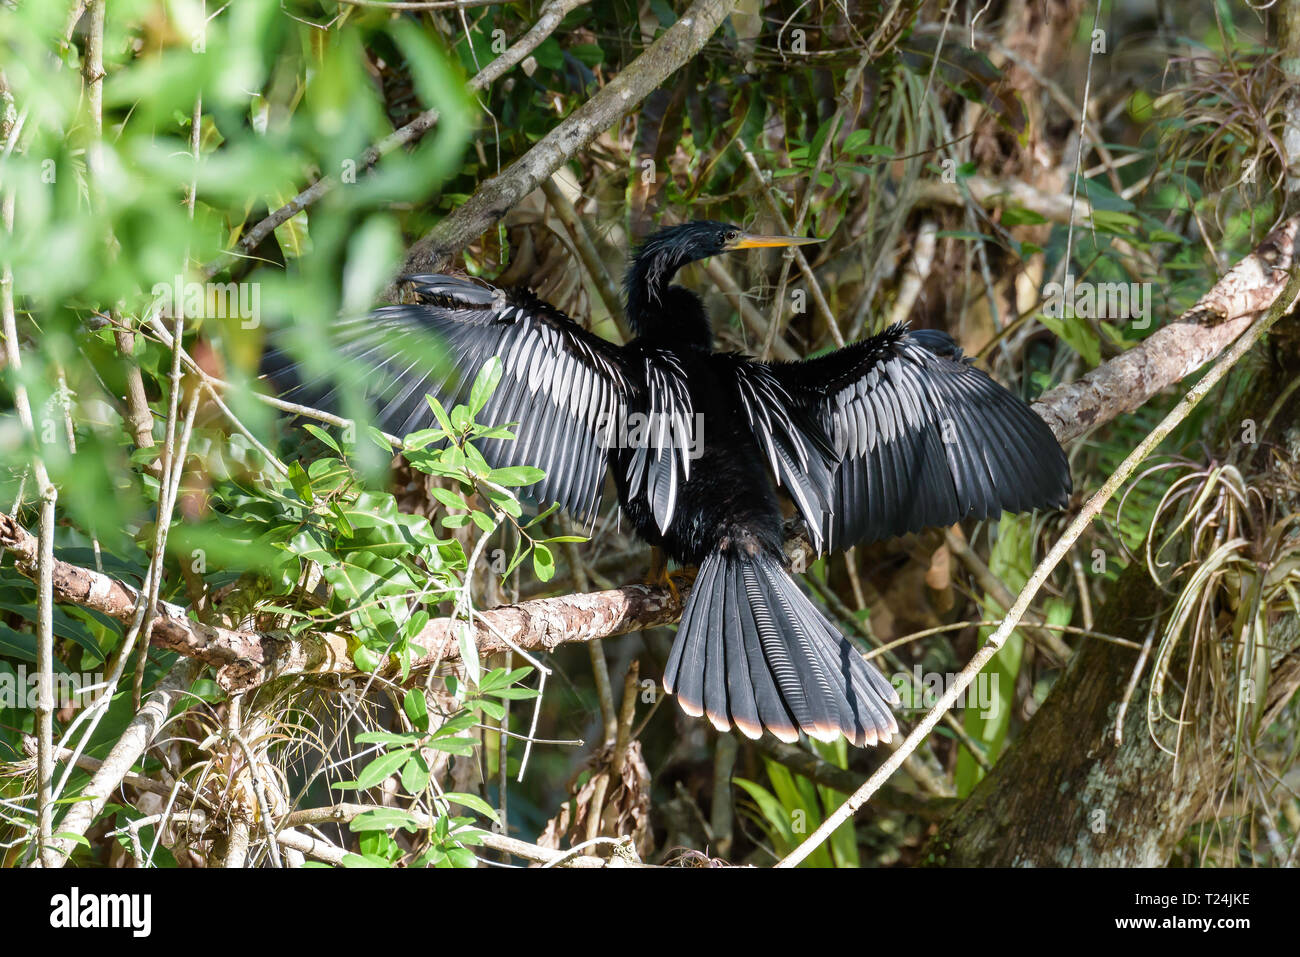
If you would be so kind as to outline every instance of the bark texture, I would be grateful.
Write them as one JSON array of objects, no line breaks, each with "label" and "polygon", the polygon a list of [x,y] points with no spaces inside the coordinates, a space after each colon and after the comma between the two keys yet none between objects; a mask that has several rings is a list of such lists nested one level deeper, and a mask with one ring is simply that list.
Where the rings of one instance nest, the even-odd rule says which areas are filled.
[{"label": "bark texture", "polygon": [[[928,863],[952,866],[1164,866],[1191,826],[1214,811],[1233,773],[1232,719],[1221,714],[1215,721],[1206,707],[1192,709],[1177,759],[1155,743],[1147,726],[1151,668],[1149,661],[1123,713],[1121,740],[1116,740],[1117,721],[1139,654],[1134,648],[1091,639],[1082,644],[1044,702],[1017,739],[965,801],[939,827],[928,848]],[[1131,563],[1098,614],[1096,630],[1141,644],[1153,628],[1163,629],[1166,614],[1143,561]],[[1269,645],[1273,652],[1261,728],[1271,725],[1300,687],[1300,617],[1286,612],[1270,622]],[[1249,409],[1268,411],[1300,367],[1293,353],[1278,355],[1247,401]],[[1281,435],[1259,445],[1261,457],[1288,449],[1293,469],[1300,454],[1300,429],[1291,424],[1300,416],[1300,402],[1294,393],[1275,421]],[[1186,686],[1185,658],[1170,675]],[[1204,668],[1190,679],[1200,687],[1205,680]]]},{"label": "bark texture", "polygon": [[636,59],[504,171],[482,183],[468,201],[454,211],[410,248],[404,272],[410,274],[436,271],[445,266],[451,256],[493,226],[508,211],[604,131],[610,128],[700,51],[736,5],[734,0],[698,0]]},{"label": "bark texture", "polygon": [[1300,217],[1291,217],[1276,228],[1251,253],[1232,267],[1189,311],[1127,351],[1105,363],[1074,382],[1057,387],[1044,394],[1032,406],[1063,443],[1140,406],[1158,392],[1197,370],[1227,348],[1257,317],[1265,312],[1282,292],[1295,259],[1295,247]]}]

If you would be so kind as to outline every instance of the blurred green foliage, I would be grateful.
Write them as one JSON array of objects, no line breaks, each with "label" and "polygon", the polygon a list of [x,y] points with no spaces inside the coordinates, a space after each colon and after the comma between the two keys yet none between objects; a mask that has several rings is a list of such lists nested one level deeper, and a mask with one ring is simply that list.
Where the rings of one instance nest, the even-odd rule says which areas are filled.
[{"label": "blurred green foliage", "polygon": [[[86,17],[69,34],[68,4],[28,0],[0,9],[1,193],[13,203],[13,229],[0,230],[0,260],[10,266],[22,365],[0,367],[0,507],[35,528],[33,458],[39,454],[59,491],[58,558],[138,585],[145,578],[159,510],[155,467],[172,397],[169,296],[180,289],[186,350],[223,388],[232,419],[205,399],[196,418],[178,511],[169,530],[162,599],[189,605],[193,586],[223,596],[222,614],[286,630],[342,632],[357,663],[406,675],[429,617],[472,607],[472,549],[490,540],[504,551],[494,581],[573,584],[565,553],[576,539],[547,514],[527,514],[513,491],[537,479],[536,469],[491,469],[473,446],[500,431],[473,422],[500,369],[487,366],[467,407],[430,406],[430,425],[395,446],[370,428],[356,370],[330,344],[338,318],[363,318],[399,269],[407,246],[555,127],[674,22],[685,3],[614,0],[577,7],[523,64],[475,93],[465,83],[534,25],[538,3],[500,3],[459,13],[398,11],[319,0],[244,0],[224,6],[189,0],[112,0],[104,29],[101,116],[95,117],[82,64],[88,45]],[[963,26],[936,43],[944,8],[907,2],[894,22],[867,4],[847,24],[837,4],[745,3],[702,52],[567,167],[581,194],[581,214],[614,271],[624,248],[663,221],[707,217],[749,224],[776,205],[790,221],[807,201],[803,231],[831,239],[817,274],[844,336],[855,338],[886,321],[920,221],[935,219],[940,254],[912,321],[948,329],[1028,398],[1132,345],[1192,304],[1219,270],[1249,249],[1276,215],[1268,111],[1239,110],[1232,91],[1195,85],[1237,61],[1264,79],[1268,53],[1230,2],[1190,16],[1179,42],[1203,56],[1186,86],[1161,96],[1163,63],[1117,56],[1105,62],[1117,83],[1096,88],[1106,119],[1076,178],[1064,148],[1077,121],[1038,88],[1013,87],[1004,59]],[[369,753],[347,772],[362,791],[395,773],[412,808],[370,813],[350,823],[360,849],[345,864],[472,864],[470,825],[495,818],[502,776],[519,771],[523,747],[487,728],[525,729],[507,702],[532,696],[527,668],[482,668],[466,644],[467,682],[431,724],[424,695],[395,691],[387,712],[349,740]],[[749,757],[732,790],[768,850],[787,852],[844,798],[774,763]],[[918,183],[941,179],[967,198],[973,177],[1031,176],[1052,151],[1093,213],[1090,226],[1069,228],[1017,203],[913,206]],[[259,358],[272,335],[310,372],[339,381],[349,429],[289,423],[255,397]],[[1049,310],[1005,288],[1067,275],[1093,282],[1151,283],[1149,324]],[[989,717],[967,708],[963,726],[992,763],[1017,731],[1024,687],[1042,694],[1053,678],[1015,636],[995,662],[999,696]],[[1090,582],[1101,596],[1149,532],[1169,477],[1156,471],[1110,508],[1084,542],[1107,557]],[[110,671],[123,645],[120,624],[72,605],[55,607],[56,671],[67,676]],[[601,720],[587,649],[560,650],[539,734],[579,739]],[[658,797],[709,777],[712,738],[681,732],[666,706],[642,734]],[[923,831],[888,813],[842,829],[808,861],[810,867],[907,860]],[[463,250],[459,267],[488,278],[533,265],[561,243],[521,214]],[[0,681],[35,666],[36,587],[7,563],[0,566]],[[1079,493],[1097,487],[1177,397],[1169,394],[1071,448]],[[513,826],[537,834],[593,744],[577,758],[555,747],[535,749],[530,780],[509,794]],[[1055,526],[1006,518],[988,528],[990,570],[1015,590]],[[983,772],[943,727],[922,755],[966,795]],[[487,771],[479,793],[440,792],[426,753],[439,750]],[[784,337],[805,355],[831,348],[834,338],[815,309],[785,315]],[[249,250],[237,245],[264,218],[322,179],[337,184]],[[284,704],[283,737],[318,742],[328,722],[306,692]],[[129,670],[85,750],[104,754],[135,707]],[[140,370],[155,444],[138,450],[124,421],[131,368]],[[17,759],[34,720],[30,708],[0,706],[0,760]],[[911,659],[929,672],[957,671],[967,637],[930,639]],[[1167,450],[1195,450],[1219,426],[1209,403],[1174,433]],[[780,264],[758,259],[728,262],[752,300],[769,286]],[[755,346],[734,303],[712,300],[724,347]],[[368,164],[365,152],[430,109],[438,114],[428,131]],[[885,594],[900,552],[863,552],[853,567]],[[397,450],[428,497],[420,510],[390,485],[388,463]],[[1091,37],[1083,16],[1057,83],[1074,93]],[[1043,608],[1051,623],[1077,622],[1075,583],[1064,580]],[[878,45],[843,113],[840,93],[867,37]],[[307,758],[277,741],[294,787],[312,788]],[[835,557],[816,566],[817,587],[852,593]],[[197,714],[229,703],[207,676],[195,686]],[[979,593],[932,616],[1000,613]],[[19,383],[32,399],[36,433],[21,428],[12,404]],[[868,761],[840,745],[814,747],[840,769]],[[146,691],[173,665],[174,655],[154,653],[143,676]],[[122,829],[141,812],[113,803],[105,813]],[[578,281],[575,315],[601,317]],[[24,777],[5,777],[0,798],[26,795]],[[640,575],[640,557],[606,573],[624,581]],[[1258,188],[1237,188],[1248,161],[1259,165]],[[198,378],[188,366],[178,403],[184,409]],[[77,851],[85,863],[104,863],[99,847]],[[1250,385],[1243,375],[1227,385],[1234,399]],[[653,660],[661,634],[638,646]],[[597,548],[619,537],[610,521]],[[813,46],[798,54],[794,28]],[[31,821],[6,817],[13,835]],[[1248,113],[1260,123],[1219,122]]]}]

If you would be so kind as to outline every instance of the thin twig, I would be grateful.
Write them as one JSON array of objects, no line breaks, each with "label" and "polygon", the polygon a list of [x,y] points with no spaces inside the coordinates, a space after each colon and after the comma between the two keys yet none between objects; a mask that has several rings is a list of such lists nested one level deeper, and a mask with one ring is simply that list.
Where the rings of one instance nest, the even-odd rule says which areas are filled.
[{"label": "thin twig", "polygon": [[[210,279],[241,257],[250,254],[277,228],[290,220],[333,191],[339,184],[337,177],[326,175],[302,190],[290,201],[272,212],[242,235],[232,250],[223,253],[203,267],[204,276]],[[470,90],[482,91],[507,71],[522,61],[551,34],[568,13],[591,0],[549,0],[542,10],[536,23],[522,38],[480,70],[467,84]],[[363,152],[357,160],[358,169],[368,169],[388,154],[419,139],[439,121],[438,109],[429,109]],[[440,5],[413,5],[406,9],[436,9],[453,7],[457,5],[444,3]]]},{"label": "thin twig", "polygon": [[1253,347],[1276,321],[1294,308],[1300,288],[1300,270],[1295,270],[1274,306],[1233,344],[1125,460],[1101,488],[1091,497],[1032,574],[1002,622],[958,675],[956,679],[893,755],[801,844],[776,866],[792,868],[805,859],[878,790],[916,746],[928,735],[941,716],[949,710],[979,672],[1001,649],[1007,638],[1016,627],[1047,578],[1110,499],[1145,459],[1187,416],[1236,363]]},{"label": "thin twig", "polygon": [[[31,464],[41,502],[38,568],[37,675],[35,714],[38,740],[38,859],[47,867],[55,861],[50,849],[53,815],[53,658],[52,612],[54,599],[53,580],[53,538],[57,492],[49,477],[42,456],[34,454]],[[21,358],[18,342],[11,267],[7,259],[0,267],[0,326],[3,332],[7,364],[13,375],[13,398],[22,428],[39,449],[39,444],[28,393],[21,377]],[[12,192],[3,196],[1,215],[5,232],[13,235],[14,200]]]}]

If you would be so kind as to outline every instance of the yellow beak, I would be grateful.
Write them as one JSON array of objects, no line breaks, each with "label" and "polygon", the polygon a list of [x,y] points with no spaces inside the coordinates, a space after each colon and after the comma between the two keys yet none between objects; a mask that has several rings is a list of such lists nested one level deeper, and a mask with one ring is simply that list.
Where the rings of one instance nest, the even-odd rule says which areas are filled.
[{"label": "yellow beak", "polygon": [[813,237],[806,237],[775,235],[768,236],[748,234],[743,234],[725,247],[729,251],[745,249],[799,246],[818,243],[823,240]]}]

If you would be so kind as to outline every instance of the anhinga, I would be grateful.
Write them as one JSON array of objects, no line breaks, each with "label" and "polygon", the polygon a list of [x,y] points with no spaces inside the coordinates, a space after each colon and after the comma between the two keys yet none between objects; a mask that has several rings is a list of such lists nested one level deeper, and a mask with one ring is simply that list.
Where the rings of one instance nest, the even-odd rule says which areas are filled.
[{"label": "anhinga", "polygon": [[[627,317],[637,337],[621,347],[599,338],[525,289],[506,290],[448,275],[409,276],[416,302],[380,308],[370,318],[343,324],[344,351],[376,373],[368,388],[382,427],[398,436],[431,424],[426,391],[460,401],[483,363],[495,354],[503,361],[503,378],[478,418],[492,424],[517,423],[514,440],[490,439],[479,448],[491,466],[534,465],[546,476],[523,492],[590,522],[598,509],[607,468],[612,470],[621,505],[640,536],[682,564],[699,567],[663,676],[686,713],[757,738],[765,728],[786,742],[803,733],[826,741],[842,734],[858,746],[888,739],[898,729],[890,709],[899,697],[795,583],[784,566],[780,488],[790,496],[818,553],[1006,511],[1065,506],[1072,486],[1065,456],[1044,422],[1023,402],[971,365],[947,334],[898,326],[820,357],[797,362],[763,362],[741,354],[713,351],[712,329],[701,298],[671,281],[682,266],[720,253],[758,247],[796,245],[817,240],[754,236],[725,223],[699,221],[660,230],[638,247],[626,276]],[[411,360],[403,345],[431,332],[448,345],[455,370],[448,382]]]}]

